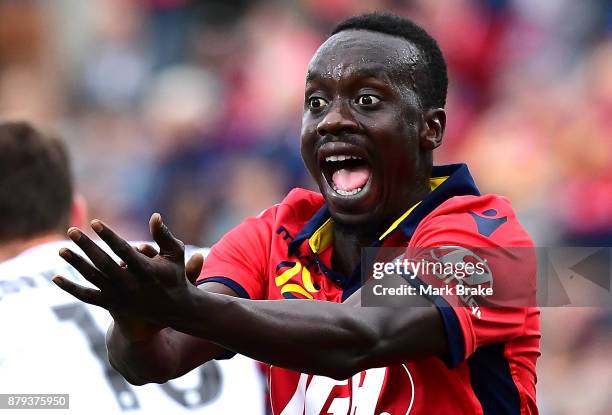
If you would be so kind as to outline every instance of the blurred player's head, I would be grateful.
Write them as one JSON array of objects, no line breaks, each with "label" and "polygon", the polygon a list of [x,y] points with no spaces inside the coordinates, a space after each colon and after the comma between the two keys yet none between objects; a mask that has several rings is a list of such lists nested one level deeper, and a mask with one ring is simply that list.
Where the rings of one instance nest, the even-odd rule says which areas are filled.
[{"label": "blurred player's head", "polygon": [[317,182],[335,220],[341,224],[352,226],[367,223],[372,232],[376,232],[412,204],[422,199],[428,191],[432,164],[432,150],[441,144],[446,118],[444,109],[447,87],[446,65],[436,41],[421,28],[410,21],[389,13],[373,13],[350,18],[338,24],[330,36],[319,48],[310,62],[306,81],[305,102],[302,127],[302,155],[309,171]]},{"label": "blurred player's head", "polygon": [[68,154],[64,145],[59,139],[46,135],[26,122],[0,122],[0,247],[11,242],[22,241],[54,234],[63,235],[68,226],[84,219],[84,205],[73,197],[73,185]]}]

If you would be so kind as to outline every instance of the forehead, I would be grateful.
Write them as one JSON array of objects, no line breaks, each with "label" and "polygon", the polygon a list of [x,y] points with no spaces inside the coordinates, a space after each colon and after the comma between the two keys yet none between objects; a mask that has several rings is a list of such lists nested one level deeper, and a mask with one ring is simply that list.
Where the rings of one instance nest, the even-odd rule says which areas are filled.
[{"label": "forehead", "polygon": [[339,79],[344,76],[362,72],[368,76],[389,76],[389,78],[408,77],[412,74],[421,60],[419,50],[407,40],[396,36],[364,30],[348,30],[336,34],[327,39],[315,53],[309,65],[307,77],[307,81],[318,77]]}]

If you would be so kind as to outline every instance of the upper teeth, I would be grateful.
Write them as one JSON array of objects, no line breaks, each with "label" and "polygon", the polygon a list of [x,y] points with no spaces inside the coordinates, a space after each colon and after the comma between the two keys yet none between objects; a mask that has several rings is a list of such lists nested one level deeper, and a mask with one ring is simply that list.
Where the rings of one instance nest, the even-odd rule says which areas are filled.
[{"label": "upper teeth", "polygon": [[333,155],[325,158],[325,161],[329,162],[342,161],[350,159],[355,159],[360,160],[361,158],[362,157],[347,155],[339,155],[335,156]]}]

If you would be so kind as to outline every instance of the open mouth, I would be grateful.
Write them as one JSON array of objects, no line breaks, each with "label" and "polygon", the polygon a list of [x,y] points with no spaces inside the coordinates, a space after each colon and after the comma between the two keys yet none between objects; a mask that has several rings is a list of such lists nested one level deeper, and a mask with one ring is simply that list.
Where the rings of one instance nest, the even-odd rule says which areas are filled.
[{"label": "open mouth", "polygon": [[356,195],[362,191],[369,180],[371,175],[371,168],[365,160],[356,156],[344,155],[326,157],[323,168],[323,172],[328,182],[334,191],[342,196],[352,196]]},{"label": "open mouth", "polygon": [[355,146],[337,146],[321,147],[321,169],[327,183],[332,190],[338,195],[347,198],[361,196],[371,180],[372,172],[372,168],[365,155],[355,151]]}]

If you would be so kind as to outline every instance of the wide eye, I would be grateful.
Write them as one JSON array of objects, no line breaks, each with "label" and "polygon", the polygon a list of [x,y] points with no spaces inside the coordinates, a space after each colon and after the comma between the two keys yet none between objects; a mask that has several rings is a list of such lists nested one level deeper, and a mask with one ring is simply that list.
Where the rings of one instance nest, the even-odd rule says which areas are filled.
[{"label": "wide eye", "polygon": [[363,94],[365,95],[360,95],[356,100],[357,105],[367,106],[371,106],[376,104],[381,101],[380,100],[379,98],[373,95],[369,94]]},{"label": "wide eye", "polygon": [[320,97],[310,97],[308,101],[308,105],[311,109],[318,110],[322,109],[328,105],[328,101]]}]

